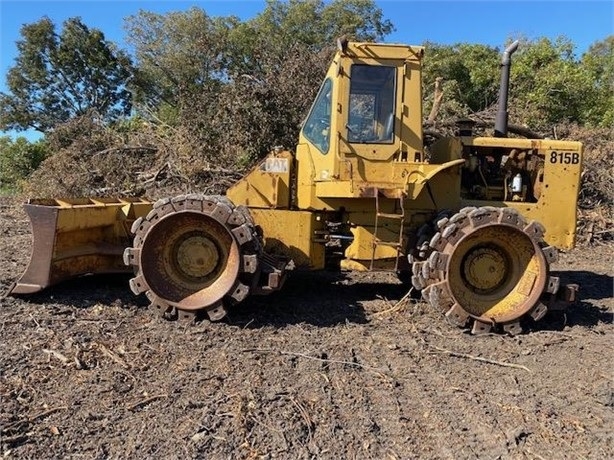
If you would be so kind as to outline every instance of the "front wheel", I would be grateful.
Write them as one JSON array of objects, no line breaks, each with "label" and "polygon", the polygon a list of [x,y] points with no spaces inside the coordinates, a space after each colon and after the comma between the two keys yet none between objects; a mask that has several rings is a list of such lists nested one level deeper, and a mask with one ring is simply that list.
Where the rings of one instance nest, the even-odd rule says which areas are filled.
[{"label": "front wheel", "polygon": [[205,311],[210,320],[220,320],[226,315],[226,304],[242,301],[250,292],[259,267],[258,257],[262,246],[248,212],[244,209],[235,207],[225,196],[183,195],[172,199],[159,200],[147,216],[136,221],[131,229],[135,233],[134,247],[127,248],[124,254],[124,263],[134,266],[136,276],[129,282],[134,294],[145,293],[151,303],[151,308],[167,319],[191,318]]}]

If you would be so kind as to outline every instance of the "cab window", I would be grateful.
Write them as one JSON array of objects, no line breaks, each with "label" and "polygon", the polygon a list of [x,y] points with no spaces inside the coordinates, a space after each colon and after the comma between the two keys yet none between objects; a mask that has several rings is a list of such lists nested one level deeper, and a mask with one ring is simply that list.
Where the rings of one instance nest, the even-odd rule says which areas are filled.
[{"label": "cab window", "polygon": [[325,154],[329,151],[330,141],[331,109],[331,101],[332,81],[329,77],[323,84],[320,90],[305,122],[303,130],[304,135],[321,153]]},{"label": "cab window", "polygon": [[349,143],[390,143],[394,142],[396,67],[374,66],[356,64],[351,67],[350,76],[350,92],[347,129]]}]

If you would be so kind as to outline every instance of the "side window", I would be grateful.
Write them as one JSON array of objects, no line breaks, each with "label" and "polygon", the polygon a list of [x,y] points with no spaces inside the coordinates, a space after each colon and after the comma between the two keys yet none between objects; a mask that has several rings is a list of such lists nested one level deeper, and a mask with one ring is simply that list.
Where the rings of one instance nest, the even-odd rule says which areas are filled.
[{"label": "side window", "polygon": [[324,154],[328,152],[330,144],[331,106],[331,99],[332,83],[331,79],[327,79],[323,84],[312,107],[303,127],[303,135],[311,142]]},{"label": "side window", "polygon": [[390,143],[394,142],[396,67],[371,66],[360,64],[356,64],[351,67],[350,78],[350,92],[347,129],[349,143]]}]

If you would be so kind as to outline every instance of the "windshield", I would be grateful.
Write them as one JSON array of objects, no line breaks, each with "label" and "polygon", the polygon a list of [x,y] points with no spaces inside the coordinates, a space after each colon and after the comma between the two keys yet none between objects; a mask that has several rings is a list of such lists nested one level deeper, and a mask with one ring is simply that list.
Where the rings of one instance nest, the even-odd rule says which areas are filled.
[{"label": "windshield", "polygon": [[304,126],[303,131],[304,136],[311,142],[324,154],[328,152],[330,144],[331,108],[331,98],[332,82],[329,77],[323,84],[313,105]]},{"label": "windshield", "polygon": [[356,64],[351,67],[351,75],[348,124],[348,141],[354,143],[392,143],[394,139],[395,83],[396,67],[373,66]]}]

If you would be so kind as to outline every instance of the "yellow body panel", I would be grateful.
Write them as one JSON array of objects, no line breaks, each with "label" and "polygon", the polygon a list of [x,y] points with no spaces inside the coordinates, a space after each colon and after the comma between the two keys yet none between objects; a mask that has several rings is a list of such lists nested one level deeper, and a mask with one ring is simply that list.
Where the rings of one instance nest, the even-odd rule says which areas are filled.
[{"label": "yellow body panel", "polygon": [[[374,249],[373,244],[374,236],[371,230],[361,226],[358,226],[351,229],[354,239],[345,252],[346,258],[356,260],[370,260]],[[397,252],[395,248],[390,246],[377,246],[375,249],[375,259],[391,259],[396,257]],[[380,237],[386,238],[386,240],[390,241],[395,238],[398,233],[398,225],[394,232],[388,228],[384,228],[382,232],[379,233]]]},{"label": "yellow body panel", "polygon": [[537,140],[510,138],[461,138],[464,145],[482,148],[503,148],[507,150],[516,149],[533,151],[543,159],[543,172],[540,183],[540,195],[536,202],[502,201],[462,200],[462,206],[469,205],[482,206],[487,205],[512,207],[517,210],[525,217],[530,220],[537,220],[546,227],[545,241],[551,245],[563,249],[571,249],[575,244],[577,217],[577,204],[581,178],[583,148],[581,143],[571,141]]},{"label": "yellow body panel", "polygon": [[394,261],[390,259],[375,259],[372,265],[371,260],[357,260],[348,258],[340,261],[340,269],[346,271],[357,271],[361,272],[374,271],[392,271],[394,268]]},{"label": "yellow body panel", "polygon": [[317,232],[323,228],[323,223],[320,215],[312,212],[268,209],[249,209],[254,221],[263,231],[265,242],[265,248],[268,253],[291,257],[298,269],[323,269],[325,264],[325,256],[324,245],[315,241],[317,237]]},{"label": "yellow body panel", "polygon": [[247,174],[244,178],[228,189],[227,195],[235,205],[243,205],[253,208],[288,208],[290,204],[290,179],[293,169],[294,156],[288,151],[277,151],[270,154]]}]

